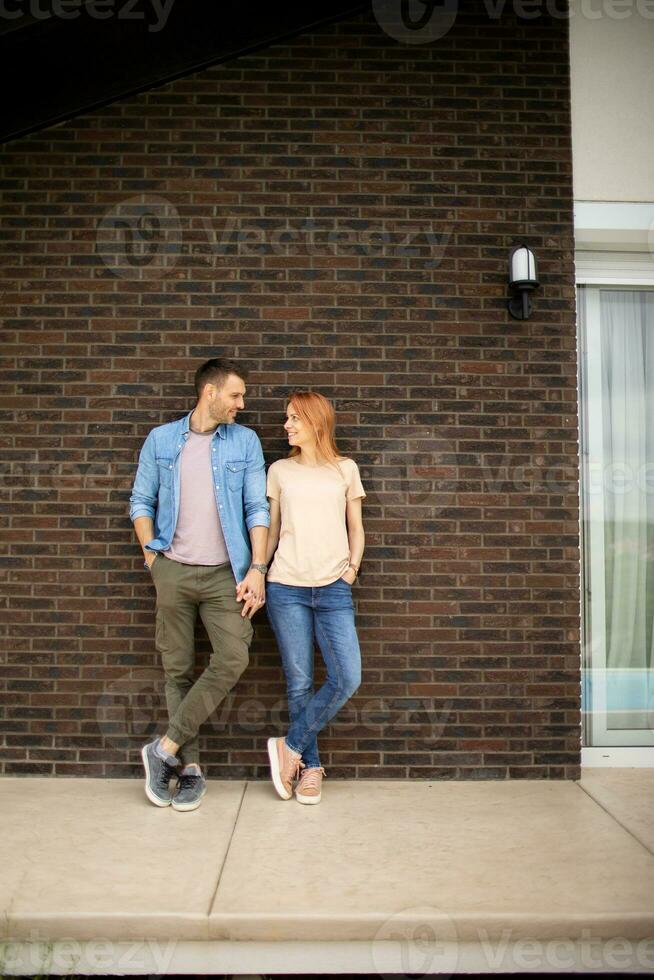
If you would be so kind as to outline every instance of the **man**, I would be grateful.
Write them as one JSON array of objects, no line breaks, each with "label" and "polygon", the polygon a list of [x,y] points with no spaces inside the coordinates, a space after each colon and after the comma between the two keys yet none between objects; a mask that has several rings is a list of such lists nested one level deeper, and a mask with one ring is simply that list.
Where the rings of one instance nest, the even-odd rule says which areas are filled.
[{"label": "man", "polygon": [[[265,601],[266,548],[270,519],[264,460],[260,442],[254,431],[236,423],[236,413],[244,408],[246,370],[234,362],[214,357],[200,366],[195,375],[196,406],[184,418],[151,429],[142,447],[130,501],[130,515],[157,592],[155,646],[162,659],[169,724],[165,735],[142,747],[146,795],[153,804],[187,811],[198,807],[207,789],[199,763],[198,729],[236,683],[248,663],[253,630],[251,618]],[[214,651],[207,667],[194,684],[194,630],[198,609]],[[174,774],[179,774],[175,795],[170,792],[169,781]]]}]

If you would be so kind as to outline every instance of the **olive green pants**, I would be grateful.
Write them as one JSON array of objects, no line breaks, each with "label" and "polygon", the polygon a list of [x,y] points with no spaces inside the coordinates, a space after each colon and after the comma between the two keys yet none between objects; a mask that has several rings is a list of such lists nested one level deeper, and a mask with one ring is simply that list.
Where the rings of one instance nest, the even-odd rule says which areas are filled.
[{"label": "olive green pants", "polygon": [[[199,747],[198,730],[239,679],[249,662],[249,648],[254,632],[250,619],[241,615],[244,604],[235,598],[235,579],[230,562],[214,566],[183,564],[158,553],[151,567],[151,574],[156,590],[156,615],[155,646],[161,658],[165,676],[165,692],[169,723],[166,736],[181,746],[178,755],[184,764],[199,763]],[[198,609],[213,650],[208,666],[195,682],[195,627]]]}]

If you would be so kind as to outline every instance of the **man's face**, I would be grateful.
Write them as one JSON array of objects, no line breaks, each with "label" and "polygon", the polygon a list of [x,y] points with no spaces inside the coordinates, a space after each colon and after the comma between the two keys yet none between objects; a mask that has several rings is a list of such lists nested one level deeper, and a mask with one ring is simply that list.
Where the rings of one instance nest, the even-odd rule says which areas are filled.
[{"label": "man's face", "polygon": [[212,417],[218,423],[235,423],[237,411],[244,409],[244,396],[246,389],[243,380],[234,375],[229,375],[222,387],[218,388],[212,385],[211,397],[208,402],[208,410]]}]

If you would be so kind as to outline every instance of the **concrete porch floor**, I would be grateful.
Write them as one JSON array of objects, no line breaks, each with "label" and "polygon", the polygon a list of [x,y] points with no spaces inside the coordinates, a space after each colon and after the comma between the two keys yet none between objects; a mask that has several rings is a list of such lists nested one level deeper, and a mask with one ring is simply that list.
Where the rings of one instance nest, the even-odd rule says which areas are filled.
[{"label": "concrete porch floor", "polygon": [[304,973],[451,974],[459,972],[654,972],[654,769],[586,769],[580,781],[426,782],[325,780],[322,804],[310,807],[279,799],[268,782],[212,781],[200,809],[187,813],[155,808],[145,798],[142,781],[56,778],[3,778],[0,817],[4,847],[0,900],[3,916],[0,964],[3,974]]}]

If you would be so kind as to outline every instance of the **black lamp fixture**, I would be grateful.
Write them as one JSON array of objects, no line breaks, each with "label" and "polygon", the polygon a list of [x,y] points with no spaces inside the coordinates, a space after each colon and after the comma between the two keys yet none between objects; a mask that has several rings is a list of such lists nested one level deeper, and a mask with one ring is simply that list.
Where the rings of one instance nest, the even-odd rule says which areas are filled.
[{"label": "black lamp fixture", "polygon": [[532,307],[529,297],[529,293],[540,285],[537,276],[536,262],[534,254],[525,243],[520,243],[512,248],[509,258],[509,286],[519,294],[508,299],[508,310],[514,318],[523,320],[528,318],[532,311]]}]

